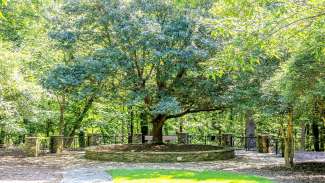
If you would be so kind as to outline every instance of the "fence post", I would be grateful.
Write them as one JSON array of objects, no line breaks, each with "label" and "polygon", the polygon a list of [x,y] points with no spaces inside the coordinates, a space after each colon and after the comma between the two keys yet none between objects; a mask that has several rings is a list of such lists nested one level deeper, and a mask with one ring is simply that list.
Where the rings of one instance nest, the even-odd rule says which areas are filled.
[{"label": "fence post", "polygon": [[50,152],[53,153],[58,153],[56,154],[62,153],[64,146],[64,137],[62,135],[58,135],[56,136],[51,136],[50,139]]},{"label": "fence post", "polygon": [[270,151],[270,136],[268,135],[258,135],[258,140],[257,138],[258,144],[258,152],[263,153],[269,153]]},{"label": "fence post", "polygon": [[38,137],[27,137],[25,138],[24,151],[25,155],[29,157],[37,157],[39,155],[40,151],[40,146]]}]

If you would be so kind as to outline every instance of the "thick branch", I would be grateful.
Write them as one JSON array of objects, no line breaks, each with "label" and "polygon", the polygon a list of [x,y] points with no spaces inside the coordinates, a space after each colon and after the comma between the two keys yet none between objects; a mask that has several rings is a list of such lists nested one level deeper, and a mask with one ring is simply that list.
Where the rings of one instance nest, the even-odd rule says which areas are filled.
[{"label": "thick branch", "polygon": [[172,115],[167,116],[166,119],[176,118],[181,117],[187,114],[194,113],[205,112],[218,111],[222,111],[227,108],[225,107],[221,106],[223,107],[212,108],[204,109],[188,109],[180,113]]}]

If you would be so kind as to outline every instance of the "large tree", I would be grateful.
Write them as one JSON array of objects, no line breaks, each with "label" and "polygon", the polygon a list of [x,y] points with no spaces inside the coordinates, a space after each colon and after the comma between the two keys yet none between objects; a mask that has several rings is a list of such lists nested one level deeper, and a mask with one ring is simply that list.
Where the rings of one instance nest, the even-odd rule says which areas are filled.
[{"label": "large tree", "polygon": [[152,125],[153,143],[162,143],[162,131],[164,123],[169,119],[181,117],[187,114],[208,111],[223,110],[228,101],[227,92],[230,80],[226,75],[217,78],[209,76],[209,65],[211,60],[222,47],[223,38],[211,35],[211,27],[203,22],[206,17],[200,16],[199,12],[188,9],[179,9],[170,1],[160,1],[146,0],[144,1],[113,1],[79,2],[79,8],[71,8],[67,10],[76,14],[83,14],[82,18],[76,21],[81,30],[88,30],[84,27],[92,27],[91,31],[84,31],[81,37],[86,38],[92,38],[92,43],[101,46],[93,53],[93,60],[110,61],[110,67],[115,69],[115,77],[118,83],[116,88],[128,92],[125,97],[129,100],[127,104],[141,106],[149,117]]}]

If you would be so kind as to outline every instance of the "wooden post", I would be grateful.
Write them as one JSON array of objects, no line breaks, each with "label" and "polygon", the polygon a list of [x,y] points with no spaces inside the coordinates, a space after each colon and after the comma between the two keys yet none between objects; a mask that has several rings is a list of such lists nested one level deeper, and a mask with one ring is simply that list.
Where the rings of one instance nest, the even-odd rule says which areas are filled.
[{"label": "wooden post", "polygon": [[64,137],[61,135],[57,135],[59,136],[51,136],[50,139],[50,153],[55,153],[59,154],[63,152],[64,144]]},{"label": "wooden post", "polygon": [[38,137],[27,137],[25,138],[24,151],[25,155],[29,157],[37,157],[39,155],[40,151],[40,145]]},{"label": "wooden post", "polygon": [[285,160],[285,166],[289,168],[292,168],[294,165],[293,159],[294,157],[294,146],[293,129],[293,112],[291,108],[290,107],[288,114],[288,122],[287,131],[287,135],[285,139],[285,154],[284,152]]},{"label": "wooden post", "polygon": [[268,153],[272,152],[270,150],[270,136],[268,135],[258,135],[258,140],[257,138],[258,144],[258,152],[261,153]]}]

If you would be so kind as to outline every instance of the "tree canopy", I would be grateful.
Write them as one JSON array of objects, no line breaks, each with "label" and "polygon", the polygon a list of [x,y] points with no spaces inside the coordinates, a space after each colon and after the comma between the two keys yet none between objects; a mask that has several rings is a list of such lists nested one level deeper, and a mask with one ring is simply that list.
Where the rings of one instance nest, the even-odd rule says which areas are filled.
[{"label": "tree canopy", "polygon": [[[0,0],[0,143],[3,136],[60,134],[70,138],[82,131],[106,134],[119,134],[132,136],[134,133],[151,134],[155,143],[162,143],[163,134],[181,132],[183,128],[192,133],[205,135],[227,132],[243,135],[247,131],[245,123],[256,123],[258,133],[270,133],[286,140],[286,147],[291,147],[291,139],[299,127],[310,129],[313,139],[312,147],[305,147],[316,151],[325,149],[325,37],[325,5],[323,0],[303,1],[271,0],[206,0],[202,1],[166,0],[83,0],[37,1]],[[306,133],[302,129],[301,136]]]}]

